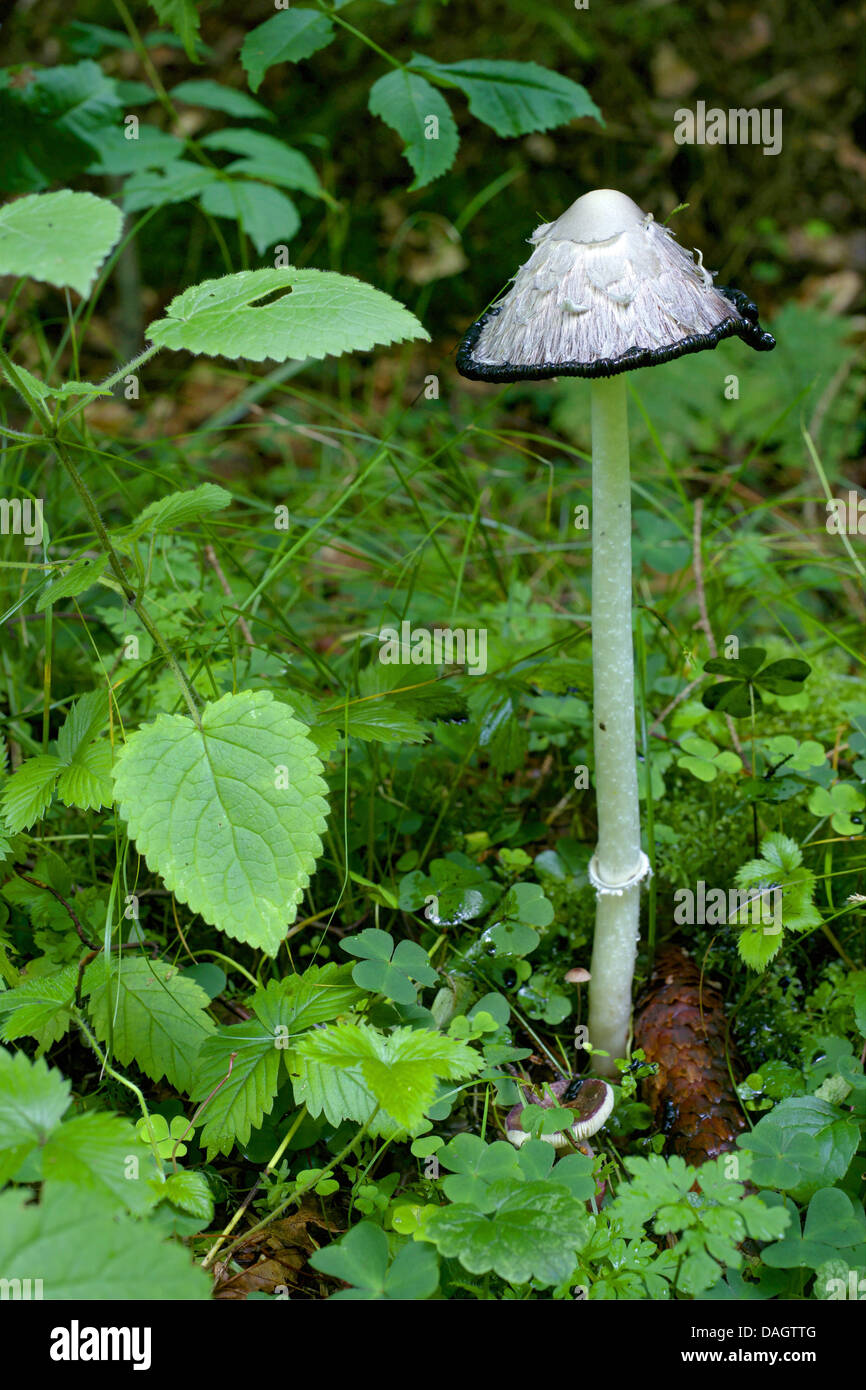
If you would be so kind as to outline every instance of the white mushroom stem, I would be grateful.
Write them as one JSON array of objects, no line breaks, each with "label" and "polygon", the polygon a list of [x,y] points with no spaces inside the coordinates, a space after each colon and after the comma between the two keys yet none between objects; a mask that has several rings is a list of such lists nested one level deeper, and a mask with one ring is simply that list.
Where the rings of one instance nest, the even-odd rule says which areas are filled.
[{"label": "white mushroom stem", "polygon": [[593,1070],[603,1075],[616,1075],[614,1059],[625,1055],[631,1014],[633,973],[637,947],[640,883],[650,868],[641,848],[635,737],[634,674],[631,610],[631,532],[630,481],[625,374],[592,381],[592,599],[593,719],[598,829],[598,843],[589,874],[598,894],[589,1001],[589,1041],[593,1049],[603,1049],[609,1057],[594,1057]]}]

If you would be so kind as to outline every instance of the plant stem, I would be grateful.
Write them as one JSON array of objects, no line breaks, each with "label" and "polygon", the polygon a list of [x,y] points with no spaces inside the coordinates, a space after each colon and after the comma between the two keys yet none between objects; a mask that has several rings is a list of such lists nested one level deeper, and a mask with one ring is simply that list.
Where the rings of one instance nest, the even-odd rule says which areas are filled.
[{"label": "plant stem", "polygon": [[625,376],[592,381],[592,596],[593,720],[598,830],[598,842],[591,868],[597,892],[596,924],[591,968],[589,1030],[590,1045],[610,1055],[592,1058],[595,1071],[615,1075],[614,1058],[625,1056],[631,1012],[631,991],[637,945],[641,869],[645,862],[641,849],[635,738],[634,670],[631,613],[631,542],[630,481]]}]

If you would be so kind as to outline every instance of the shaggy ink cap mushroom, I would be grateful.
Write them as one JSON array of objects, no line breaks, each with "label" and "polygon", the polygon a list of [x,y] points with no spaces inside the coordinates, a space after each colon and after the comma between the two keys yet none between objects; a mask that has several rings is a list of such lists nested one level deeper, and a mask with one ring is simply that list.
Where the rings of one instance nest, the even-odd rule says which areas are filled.
[{"label": "shaggy ink cap mushroom", "polygon": [[581,196],[554,222],[541,225],[532,236],[533,253],[517,273],[510,288],[466,333],[457,355],[457,370],[468,379],[497,382],[565,376],[606,377],[714,347],[722,340],[736,335],[759,352],[773,349],[776,340],[760,326],[757,307],[739,290],[715,287],[698,251],[696,259],[674,239],[674,235],[622,193],[602,188]]},{"label": "shaggy ink cap mushroom", "polygon": [[[556,1081],[545,1087],[543,1095],[521,1086],[523,1099],[514,1106],[507,1116],[505,1124],[507,1139],[517,1147],[521,1147],[532,1135],[523,1128],[522,1113],[527,1105],[535,1105],[545,1109],[555,1106],[571,1109],[575,1117],[570,1129],[571,1139],[577,1143],[585,1140],[602,1128],[611,1114],[614,1104],[614,1091],[605,1081],[595,1078],[573,1078]],[[569,1138],[562,1130],[538,1137],[558,1149],[570,1147]]]}]

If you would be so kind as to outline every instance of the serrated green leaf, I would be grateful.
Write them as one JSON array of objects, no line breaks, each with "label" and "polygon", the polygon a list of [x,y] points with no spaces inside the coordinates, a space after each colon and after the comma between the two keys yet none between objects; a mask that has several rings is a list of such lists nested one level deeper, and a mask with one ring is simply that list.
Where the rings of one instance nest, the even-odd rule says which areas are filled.
[{"label": "serrated green leaf", "polygon": [[364,1080],[381,1106],[394,1121],[407,1130],[417,1127],[435,1098],[437,1079],[460,1079],[476,1074],[483,1064],[477,1052],[461,1043],[437,1033],[400,1027],[386,1037],[365,1023],[342,1023],[307,1035],[298,1044],[298,1056],[325,1064],[337,1069],[359,1067]]},{"label": "serrated green leaf", "polygon": [[113,789],[111,777],[112,749],[108,741],[100,741],[92,744],[78,755],[75,761],[61,772],[57,782],[57,794],[64,804],[84,810],[97,810],[112,803]]},{"label": "serrated green leaf", "polygon": [[211,1221],[214,1211],[214,1198],[204,1173],[192,1171],[180,1171],[169,1176],[165,1182],[154,1186],[154,1190],[159,1197],[164,1198],[180,1209],[207,1222]]},{"label": "serrated green leaf", "polygon": [[133,1061],[155,1082],[165,1076],[179,1091],[190,1092],[196,1073],[196,1056],[203,1043],[214,1031],[215,1025],[205,1011],[210,1001],[204,991],[192,980],[164,961],[128,956],[113,965],[109,975],[103,956],[87,969],[85,987],[94,1030],[99,1039],[105,1041],[112,1037],[115,1054],[124,1065]]},{"label": "serrated green leaf", "polygon": [[453,164],[459,144],[458,131],[449,107],[441,92],[418,74],[401,68],[387,74],[376,82],[371,89],[368,102],[370,112],[384,121],[406,142],[403,151],[416,176],[409,191],[423,187],[446,172]]},{"label": "serrated green leaf", "polygon": [[246,37],[241,49],[241,62],[247,74],[251,91],[257,91],[267,70],[276,63],[301,61],[329,44],[336,35],[332,21],[319,11],[294,7],[280,12],[256,27]]},{"label": "serrated green leaf", "polygon": [[428,735],[423,725],[415,715],[405,709],[385,701],[379,702],[362,700],[351,703],[345,708],[327,710],[320,715],[314,730],[323,732],[329,729],[366,741],[385,743],[402,742],[417,744],[423,743]]},{"label": "serrated green leaf", "polygon": [[247,94],[209,79],[192,79],[180,83],[170,90],[170,95],[173,101],[222,111],[230,115],[242,118],[265,119],[273,122],[274,116],[270,111]]},{"label": "serrated green leaf", "polygon": [[313,166],[304,154],[286,145],[275,137],[255,130],[227,128],[207,134],[200,142],[204,147],[234,153],[244,157],[229,165],[227,172],[261,178],[286,187],[300,190],[314,197],[321,196],[323,190],[318,176]]},{"label": "serrated green leaf", "polygon": [[132,537],[147,533],[164,534],[177,527],[191,525],[231,505],[232,497],[227,490],[215,484],[206,483],[190,490],[173,493],[150,504],[136,517],[131,526]]},{"label": "serrated green leaf", "polygon": [[105,728],[108,720],[109,698],[108,692],[103,686],[95,690],[86,692],[73,703],[58,734],[57,743],[57,754],[65,764],[72,762]]},{"label": "serrated green leaf", "polygon": [[132,735],[117,757],[114,770],[116,799],[131,834],[149,866],[182,901],[229,935],[275,955],[292,921],[320,851],[327,809],[321,765],[301,723],[266,691],[245,691],[204,707],[200,729],[188,717],[164,715]]},{"label": "serrated green leaf", "polygon": [[360,992],[351,982],[348,967],[329,963],[321,967],[309,967],[303,974],[272,982],[256,993],[252,1001],[255,1017],[247,1023],[221,1028],[202,1048],[195,1062],[196,1086],[192,1098],[202,1101],[218,1088],[208,1102],[201,1142],[207,1146],[210,1155],[229,1152],[236,1141],[246,1145],[252,1129],[259,1129],[265,1114],[271,1111],[279,1083],[280,1057],[290,1060],[296,1039],[304,1030],[338,1016],[358,1000]]},{"label": "serrated green leaf", "polygon": [[[149,324],[146,336],[157,345],[167,348],[257,361],[318,358],[395,342],[429,336],[413,314],[383,292],[352,278],[330,272],[291,268],[240,272],[193,286],[171,301],[164,318]],[[268,304],[256,303],[267,296]],[[273,300],[275,292],[286,291]]]},{"label": "serrated green leaf", "polygon": [[43,1059],[30,1060],[23,1052],[12,1053],[0,1047],[0,1183],[13,1177],[26,1156],[36,1147],[44,1144],[59,1124],[71,1101],[71,1085],[58,1070],[49,1067]]},{"label": "serrated green leaf", "polygon": [[122,222],[120,210],[107,200],[88,193],[66,190],[24,197],[0,207],[0,275],[23,275],[60,287],[70,286],[85,298],[89,292],[100,266],[119,238]]},{"label": "serrated green leaf", "polygon": [[589,115],[603,125],[600,111],[584,88],[573,81],[535,63],[472,59],[450,64],[443,64],[427,57],[412,55],[409,65],[412,69],[437,75],[460,88],[467,97],[471,113],[503,137],[514,137],[536,131],[543,131]]},{"label": "serrated green leaf", "polygon": [[5,1043],[26,1036],[36,1037],[43,1051],[67,1032],[72,1020],[71,1010],[78,973],[78,964],[70,964],[59,971],[24,982],[0,994],[0,1037]]},{"label": "serrated green leaf", "polygon": [[195,61],[197,42],[200,25],[198,10],[195,0],[149,0],[161,22],[168,25],[181,40],[187,55],[191,60]]},{"label": "serrated green leaf", "polygon": [[30,1190],[5,1192],[0,1197],[0,1265],[6,1279],[42,1280],[42,1298],[75,1303],[150,1300],[179,1301],[210,1300],[212,1281],[181,1246],[166,1242],[161,1232],[149,1223],[118,1214],[116,1203],[94,1193],[76,1191],[68,1184],[47,1184],[39,1205],[29,1205]]},{"label": "serrated green leaf", "polygon": [[40,595],[36,604],[36,611],[41,612],[62,598],[79,596],[93,586],[101,576],[107,564],[107,556],[92,557],[83,556],[50,582]]},{"label": "serrated green leaf", "polygon": [[207,1150],[209,1160],[219,1153],[229,1154],[235,1143],[246,1144],[253,1128],[259,1128],[265,1115],[271,1111],[278,1087],[281,1052],[277,1046],[272,1028],[253,1018],[245,1023],[219,1028],[216,1034],[205,1041],[195,1061],[195,1082],[191,1098],[200,1103],[209,1097],[200,1142]]},{"label": "serrated green leaf", "polygon": [[200,202],[202,209],[211,215],[238,221],[260,255],[276,244],[290,241],[300,227],[300,217],[294,203],[286,195],[270,185],[253,180],[233,178],[210,185],[204,190]]},{"label": "serrated green leaf", "polygon": [[156,1198],[148,1184],[153,1159],[136,1144],[135,1132],[128,1120],[103,1112],[93,1112],[71,1118],[57,1127],[45,1142],[42,1152],[42,1175],[46,1182],[56,1181],[99,1192],[103,1197],[112,1199],[131,1212],[140,1215],[154,1205]]},{"label": "serrated green leaf", "polygon": [[163,171],[144,170],[129,177],[124,183],[123,208],[126,213],[187,201],[199,196],[209,185],[215,183],[219,176],[213,169],[184,160],[175,160]]},{"label": "serrated green leaf", "polygon": [[[141,121],[135,138],[128,137],[126,128],[107,128],[101,134],[98,159],[86,169],[89,175],[103,176],[115,176],[135,173],[154,168],[164,168],[182,157],[185,149],[184,142],[177,137]],[[153,94],[149,93],[148,100],[152,99]]]},{"label": "serrated green leaf", "polygon": [[2,802],[3,817],[6,830],[13,834],[30,827],[43,816],[52,799],[57,778],[64,765],[59,758],[51,754],[40,754],[24,761],[7,780],[3,789]]}]

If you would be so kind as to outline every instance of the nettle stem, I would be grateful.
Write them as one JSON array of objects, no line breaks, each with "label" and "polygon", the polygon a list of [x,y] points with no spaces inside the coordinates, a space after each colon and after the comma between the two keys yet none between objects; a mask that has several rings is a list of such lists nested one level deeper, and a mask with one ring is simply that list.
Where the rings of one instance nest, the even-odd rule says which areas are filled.
[{"label": "nettle stem", "polygon": [[593,720],[598,830],[598,843],[589,873],[597,892],[596,925],[591,966],[589,1036],[591,1046],[609,1053],[609,1057],[594,1057],[594,1071],[615,1076],[614,1058],[625,1056],[631,1012],[633,976],[638,937],[640,883],[649,868],[641,849],[635,734],[634,669],[631,611],[632,603],[630,479],[625,375],[592,381],[592,596]]}]

